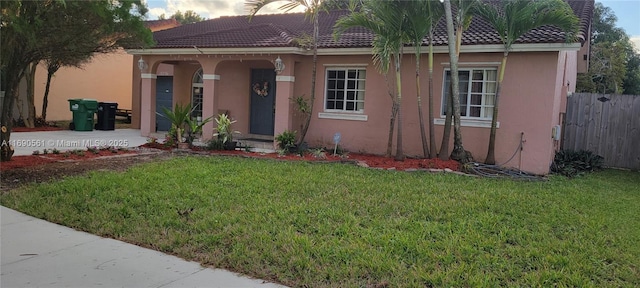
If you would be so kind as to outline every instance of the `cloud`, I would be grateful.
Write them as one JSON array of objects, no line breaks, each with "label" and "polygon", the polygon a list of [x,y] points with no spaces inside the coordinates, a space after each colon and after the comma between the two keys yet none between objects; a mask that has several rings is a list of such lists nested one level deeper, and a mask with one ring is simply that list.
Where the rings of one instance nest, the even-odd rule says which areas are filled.
[{"label": "cloud", "polygon": [[[160,1],[146,0],[145,2],[153,1],[156,7],[152,8],[151,7],[149,13],[150,19],[157,19],[158,16],[164,13],[168,17],[172,15],[178,10],[184,12],[188,10],[192,10],[203,17],[208,19],[215,18],[222,16],[243,15],[248,14],[248,10],[245,5],[245,1],[241,0],[166,0]],[[259,14],[267,14],[282,13],[279,3],[275,3],[264,7]],[[304,11],[302,8],[292,10],[292,12],[300,12]]]}]

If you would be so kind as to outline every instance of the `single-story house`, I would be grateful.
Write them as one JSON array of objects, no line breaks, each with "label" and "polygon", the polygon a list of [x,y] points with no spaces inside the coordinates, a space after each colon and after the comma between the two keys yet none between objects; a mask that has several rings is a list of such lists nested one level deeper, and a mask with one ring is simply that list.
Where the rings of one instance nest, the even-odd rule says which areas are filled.
[{"label": "single-story house", "polygon": [[[47,120],[51,121],[60,120],[71,120],[72,114],[67,100],[73,98],[84,98],[95,99],[101,102],[111,102],[118,103],[118,109],[132,109],[132,74],[140,75],[133,55],[128,54],[124,49],[119,49],[111,53],[97,54],[88,62],[82,65],[82,68],[68,67],[61,67],[54,75],[51,81],[47,111]],[[42,115],[42,104],[47,78],[47,68],[44,63],[40,63],[36,70],[34,86],[34,102],[37,116]],[[13,119],[28,115],[26,96],[27,87],[26,80],[21,81],[19,97],[15,104]],[[145,21],[145,26],[153,32],[180,26],[176,19],[171,19]]]},{"label": "single-story house", "polygon": [[[153,33],[156,45],[150,48],[129,50],[142,65],[142,71],[135,75],[133,94],[134,124],[144,136],[169,128],[165,118],[155,116],[160,107],[169,107],[176,103],[192,103],[196,108],[195,116],[210,117],[226,111],[237,122],[234,128],[247,137],[273,137],[286,130],[301,130],[302,120],[291,100],[294,96],[310,95],[312,63],[312,51],[297,41],[312,33],[312,24],[302,13],[288,14],[256,15],[250,22],[246,16],[222,17]],[[591,17],[594,5],[594,0],[568,1],[580,21],[579,41],[568,43],[560,29],[546,26],[529,32],[516,42],[510,55],[503,85],[497,133],[496,162],[540,174],[548,173],[554,153],[560,146],[557,130],[564,115],[567,95],[574,92],[577,73],[587,69]],[[381,154],[386,152],[391,102],[385,77],[378,72],[372,61],[372,33],[364,28],[351,28],[337,40],[332,37],[334,23],[349,11],[330,11],[319,15],[319,34],[315,107],[306,141],[313,147],[333,147],[333,137],[337,131],[341,133],[341,146],[348,151]],[[474,17],[470,26],[463,34],[460,62],[463,144],[476,160],[483,161],[487,151],[497,74],[504,49],[497,34],[484,20]],[[415,80],[415,57],[412,48],[407,48],[403,57],[403,109],[404,148],[407,156],[420,156],[421,148]],[[442,138],[444,115],[442,102],[449,79],[449,60],[445,24],[443,19],[436,29],[434,55],[435,127],[437,137]],[[422,57],[423,108],[427,111],[427,57]],[[204,138],[212,137],[214,123],[207,123]],[[282,71],[274,71],[277,61],[285,64]],[[426,39],[421,49],[426,53]]]}]

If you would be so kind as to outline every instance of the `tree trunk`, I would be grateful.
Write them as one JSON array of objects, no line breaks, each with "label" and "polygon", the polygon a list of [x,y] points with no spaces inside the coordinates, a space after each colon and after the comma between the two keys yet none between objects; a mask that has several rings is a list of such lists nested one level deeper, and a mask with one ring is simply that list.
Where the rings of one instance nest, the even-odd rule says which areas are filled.
[{"label": "tree trunk", "polygon": [[453,109],[452,108],[453,104],[452,99],[453,98],[452,93],[451,82],[449,88],[449,93],[445,97],[444,101],[447,101],[447,107],[445,113],[446,113],[445,120],[443,136],[440,150],[438,158],[442,160],[449,160],[449,144],[451,129]]},{"label": "tree trunk", "polygon": [[398,109],[398,106],[394,99],[393,101],[390,122],[388,137],[388,142],[386,154],[387,157],[391,157],[392,155],[393,138],[394,134],[395,121],[397,116]]},{"label": "tree trunk", "polygon": [[[424,158],[429,158],[429,151],[427,143],[424,120],[421,96],[420,77],[420,57],[416,57],[416,70],[415,74],[416,78],[416,89],[417,97],[418,111],[420,131],[422,143],[423,153]],[[420,49],[420,47],[416,47],[416,49]]]},{"label": "tree trunk", "polygon": [[402,127],[402,112],[401,108],[402,98],[402,93],[401,70],[401,60],[402,50],[395,54],[396,77],[397,89],[397,117],[397,127],[396,154],[394,159],[398,161],[404,161],[403,143],[402,138],[403,138]]},{"label": "tree trunk", "polygon": [[26,95],[27,115],[23,119],[26,127],[31,128],[35,128],[35,120],[36,116],[35,109],[35,104],[34,100],[35,96],[35,74],[37,66],[37,63],[31,63],[25,72],[24,77],[26,79],[27,87],[26,91]]},{"label": "tree trunk", "polygon": [[433,29],[431,29],[429,35],[429,88],[429,109],[429,118],[428,122],[429,130],[429,141],[430,149],[429,158],[433,158],[437,157],[437,153],[435,136],[434,119],[434,110],[433,79],[433,45],[431,40],[433,36]]},{"label": "tree trunk", "polygon": [[298,146],[299,146],[303,143],[309,128],[311,120],[313,116],[313,110],[315,103],[316,78],[317,74],[317,55],[318,45],[319,31],[318,12],[316,7],[314,18],[313,37],[313,47],[312,72],[310,100],[310,112],[307,118],[301,134],[301,137]]},{"label": "tree trunk", "polygon": [[[462,136],[460,132],[460,112],[459,89],[458,60],[458,56],[456,53],[456,47],[453,45],[448,45],[451,65],[452,94],[453,106],[454,134],[454,148],[450,157],[455,160],[461,160],[466,159],[466,152],[463,147],[462,142]],[[447,25],[448,39],[455,39],[453,23],[450,0],[445,0],[444,2]]]},{"label": "tree trunk", "polygon": [[490,135],[489,142],[488,151],[485,163],[491,165],[495,165],[495,145],[496,139],[497,121],[498,115],[499,99],[501,90],[501,86],[504,76],[504,72],[507,64],[508,50],[504,54],[501,66],[497,85],[496,86],[496,92],[492,117]]},{"label": "tree trunk", "polygon": [[47,113],[48,101],[48,97],[50,90],[50,86],[52,77],[54,73],[58,70],[60,66],[57,64],[50,64],[47,68],[47,80],[44,93],[41,113],[41,117],[42,117],[44,121],[46,121]]},{"label": "tree trunk", "polygon": [[[5,73],[6,78],[4,80],[6,84],[5,98],[3,100],[2,112],[0,116],[0,144],[1,142],[0,151],[0,161],[10,161],[13,154],[13,148],[10,144],[10,139],[13,121],[13,108],[15,104],[16,95],[19,85],[20,80],[24,72],[24,68],[18,73]],[[13,69],[7,69],[7,71],[16,71]]]}]

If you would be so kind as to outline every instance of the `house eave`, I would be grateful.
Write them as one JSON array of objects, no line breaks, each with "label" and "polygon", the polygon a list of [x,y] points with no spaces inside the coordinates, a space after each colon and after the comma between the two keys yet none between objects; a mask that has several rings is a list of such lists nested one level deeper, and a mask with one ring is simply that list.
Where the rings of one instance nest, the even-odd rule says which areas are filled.
[{"label": "house eave", "polygon": [[[312,51],[306,49],[295,47],[239,47],[217,48],[195,48],[172,48],[132,49],[126,50],[128,54],[137,55],[191,55],[195,54],[216,55],[237,55],[239,54],[250,55],[293,54],[298,55],[312,55]],[[581,47],[581,43],[537,43],[533,44],[514,44],[509,52],[545,52],[570,51],[578,51]],[[359,47],[357,48],[318,48],[318,56],[357,55],[372,55],[372,48],[368,47]],[[504,46],[500,44],[492,44],[488,45],[463,45],[461,48],[461,53],[495,53],[504,51]],[[434,46],[434,54],[448,53],[447,46]],[[403,54],[414,54],[414,47],[406,47]],[[422,45],[421,52],[427,53],[428,47]]]}]

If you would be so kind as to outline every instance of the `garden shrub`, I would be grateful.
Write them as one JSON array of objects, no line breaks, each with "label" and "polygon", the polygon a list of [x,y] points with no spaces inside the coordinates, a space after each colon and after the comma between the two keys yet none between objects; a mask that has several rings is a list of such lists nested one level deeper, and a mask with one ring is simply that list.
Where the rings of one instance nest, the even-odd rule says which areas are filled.
[{"label": "garden shrub", "polygon": [[554,160],[551,166],[551,171],[568,177],[573,177],[581,174],[585,172],[590,172],[603,169],[604,165],[604,158],[596,154],[591,151],[585,150],[573,151],[575,150],[560,150],[555,155]]}]

